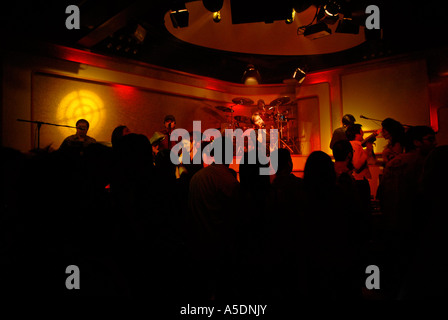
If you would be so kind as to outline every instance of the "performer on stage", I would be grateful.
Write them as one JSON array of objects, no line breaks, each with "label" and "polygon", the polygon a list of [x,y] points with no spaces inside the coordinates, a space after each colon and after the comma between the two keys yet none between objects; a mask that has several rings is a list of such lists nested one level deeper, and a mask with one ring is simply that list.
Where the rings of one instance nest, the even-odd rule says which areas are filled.
[{"label": "performer on stage", "polygon": [[265,123],[261,116],[259,112],[255,112],[251,117],[251,122],[253,125],[255,130],[256,129],[261,129],[265,128]]},{"label": "performer on stage", "polygon": [[244,132],[244,136],[248,136],[249,138],[247,144],[247,146],[245,146],[245,152],[247,152],[251,151],[256,147],[255,145],[255,141],[251,141],[251,137],[253,133],[255,134],[255,138],[258,143],[258,144],[267,143],[268,136],[265,127],[265,123],[261,116],[259,112],[256,112],[252,114],[250,121],[253,127],[249,129]]},{"label": "performer on stage", "polygon": [[330,148],[333,149],[334,144],[338,141],[343,140],[347,140],[346,131],[348,126],[352,125],[354,124],[356,120],[354,116],[350,114],[345,114],[342,119],[342,127],[340,127],[334,130],[330,144]]},{"label": "performer on stage", "polygon": [[[245,147],[245,152],[249,152],[258,147],[257,153],[260,152],[260,148],[264,148],[262,149],[267,151],[261,153],[269,157],[269,154],[278,148],[278,139],[271,139],[270,132],[266,127],[265,123],[259,112],[252,113],[251,120],[250,120],[253,126],[253,128],[245,131],[244,134],[245,136],[249,136],[249,139],[247,147]],[[252,141],[251,137],[253,132],[255,133],[255,141]],[[257,143],[254,142],[257,141]]]},{"label": "performer on stage", "polygon": [[76,134],[66,137],[59,148],[60,151],[74,150],[82,154],[84,148],[93,143],[96,143],[96,139],[93,138],[87,135],[89,128],[89,122],[84,119],[79,119],[76,123]]},{"label": "performer on stage", "polygon": [[174,116],[172,115],[166,115],[164,119],[164,123],[165,129],[159,132],[166,136],[167,137],[160,141],[159,150],[166,149],[170,149],[177,143],[174,141],[170,141],[170,136],[172,132],[176,127],[176,121]]}]

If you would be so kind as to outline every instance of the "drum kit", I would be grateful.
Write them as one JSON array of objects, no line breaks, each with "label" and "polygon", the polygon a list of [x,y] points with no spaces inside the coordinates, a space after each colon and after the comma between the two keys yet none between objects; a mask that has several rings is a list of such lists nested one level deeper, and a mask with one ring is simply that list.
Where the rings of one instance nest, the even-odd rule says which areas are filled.
[{"label": "drum kit", "polygon": [[249,107],[254,108],[251,113],[258,112],[265,123],[265,127],[267,130],[272,129],[278,129],[279,145],[280,147],[289,149],[291,153],[299,153],[299,151],[295,144],[293,139],[291,139],[290,122],[296,120],[296,118],[291,116],[291,111],[288,105],[291,97],[285,96],[274,99],[269,105],[266,105],[262,99],[258,100],[257,104],[254,104],[254,101],[248,98],[241,97],[237,97],[231,100],[234,104],[229,107],[223,106],[216,106],[215,108],[225,113],[230,121],[223,126],[222,129],[235,129],[240,128],[244,130],[254,126],[251,122],[251,118],[243,115],[234,116],[234,107],[237,106]]}]

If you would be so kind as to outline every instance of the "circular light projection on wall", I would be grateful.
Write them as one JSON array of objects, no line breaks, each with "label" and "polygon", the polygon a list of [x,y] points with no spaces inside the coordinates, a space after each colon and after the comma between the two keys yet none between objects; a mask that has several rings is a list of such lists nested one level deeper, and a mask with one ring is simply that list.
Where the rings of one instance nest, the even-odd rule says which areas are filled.
[{"label": "circular light projection on wall", "polygon": [[79,91],[74,91],[66,95],[59,104],[57,112],[57,117],[59,122],[75,126],[76,121],[80,119],[85,119],[90,123],[89,135],[94,136],[96,132],[100,132],[105,120],[104,104],[101,98],[93,92],[88,90],[77,90]]}]

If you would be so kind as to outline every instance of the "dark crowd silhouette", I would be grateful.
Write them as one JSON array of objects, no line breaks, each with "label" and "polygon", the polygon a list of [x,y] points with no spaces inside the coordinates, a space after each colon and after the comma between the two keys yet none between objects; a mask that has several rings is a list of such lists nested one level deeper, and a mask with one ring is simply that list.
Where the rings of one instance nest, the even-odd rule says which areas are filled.
[{"label": "dark crowd silhouette", "polygon": [[[194,164],[173,165],[169,149],[159,149],[156,155],[146,135],[131,133],[122,125],[113,132],[111,147],[97,142],[61,148],[55,151],[37,149],[27,153],[1,147],[3,185],[1,224],[1,291],[10,296],[60,295],[145,297],[153,301],[178,303],[239,301],[268,303],[309,299],[321,301],[387,299],[425,299],[446,297],[446,263],[443,257],[447,244],[446,213],[448,146],[435,147],[432,129],[424,126],[410,127],[399,141],[404,150],[388,157],[378,192],[382,214],[374,216],[370,207],[366,209],[362,190],[352,175],[352,147],[347,140],[337,141],[333,147],[334,159],[323,151],[314,151],[307,157],[303,178],[295,177],[290,151],[278,148],[278,171],[273,177],[258,174],[263,164],[240,164],[238,176],[228,165],[215,163],[207,166]],[[370,290],[365,287],[367,265],[377,265],[381,271],[380,290]],[[80,290],[68,290],[65,285],[68,265],[77,265],[80,271]]]}]

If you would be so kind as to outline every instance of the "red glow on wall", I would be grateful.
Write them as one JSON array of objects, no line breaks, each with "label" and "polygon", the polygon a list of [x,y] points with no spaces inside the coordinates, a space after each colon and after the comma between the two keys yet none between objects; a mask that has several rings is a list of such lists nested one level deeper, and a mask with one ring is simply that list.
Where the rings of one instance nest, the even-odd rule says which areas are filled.
[{"label": "red glow on wall", "polygon": [[316,84],[321,83],[330,82],[332,74],[332,72],[328,71],[322,71],[324,72],[320,72],[309,74],[307,75],[305,80],[307,85]]},{"label": "red glow on wall", "polygon": [[105,63],[104,62],[104,57],[88,52],[80,50],[74,49],[70,49],[64,48],[62,51],[62,48],[58,54],[59,55],[65,60],[82,64],[90,65],[98,67],[103,67],[103,68],[107,67]]},{"label": "red glow on wall", "polygon": [[431,104],[430,109],[430,124],[434,131],[437,132],[438,132],[438,109],[436,106],[432,106]]},{"label": "red glow on wall", "polygon": [[132,86],[117,84],[113,84],[113,86],[117,92],[121,93],[123,95],[128,96],[129,94],[133,94],[136,90],[136,88]]},{"label": "red glow on wall", "polygon": [[112,87],[113,87],[116,94],[122,99],[127,100],[132,98],[135,97],[136,88],[132,86],[123,85],[119,84],[113,84]]},{"label": "red glow on wall", "polygon": [[222,87],[220,87],[217,83],[209,81],[209,82],[206,83],[205,88],[206,89],[214,91],[222,91]]}]

